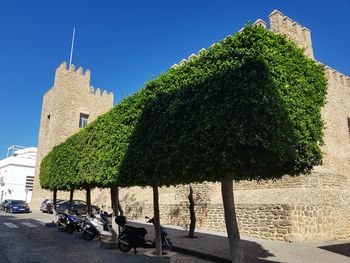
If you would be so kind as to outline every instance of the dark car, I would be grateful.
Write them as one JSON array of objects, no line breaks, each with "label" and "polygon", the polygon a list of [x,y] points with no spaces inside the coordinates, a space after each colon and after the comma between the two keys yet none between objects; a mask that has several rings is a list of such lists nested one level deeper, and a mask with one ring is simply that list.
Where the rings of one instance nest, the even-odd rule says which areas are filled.
[{"label": "dark car", "polygon": [[0,210],[5,211],[7,206],[8,202],[12,200],[13,199],[5,199],[0,205]]},{"label": "dark car", "polygon": [[[69,206],[69,201],[67,200],[63,200],[65,201],[58,202],[57,205],[57,213],[71,213],[86,214],[87,212],[87,206],[85,201],[79,200],[73,200],[70,209]],[[93,213],[100,213],[100,208],[96,206],[92,205],[91,204],[91,209]]]},{"label": "dark car", "polygon": [[[53,212],[53,203],[51,199],[44,199],[42,203],[41,202],[40,211],[45,212],[52,214]],[[66,200],[58,199],[57,199],[56,203],[58,203]]]},{"label": "dark car", "polygon": [[8,202],[5,209],[6,212],[15,213],[21,213],[19,212],[29,213],[30,211],[30,209],[28,205],[25,201],[21,200],[12,200]]}]

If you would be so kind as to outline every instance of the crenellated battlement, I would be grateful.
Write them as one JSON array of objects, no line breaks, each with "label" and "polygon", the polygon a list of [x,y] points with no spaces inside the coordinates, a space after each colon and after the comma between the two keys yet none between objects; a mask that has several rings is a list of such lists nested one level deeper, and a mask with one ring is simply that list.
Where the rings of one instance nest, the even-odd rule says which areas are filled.
[{"label": "crenellated battlement", "polygon": [[55,81],[57,77],[61,77],[63,75],[68,75],[68,74],[72,77],[74,76],[80,78],[82,78],[88,82],[90,82],[91,72],[88,68],[84,73],[84,71],[82,67],[79,67],[76,71],[75,69],[75,65],[72,64],[68,69],[67,64],[66,62],[62,62],[60,66],[56,69],[56,76]]},{"label": "crenellated battlement", "polygon": [[269,15],[270,25],[270,30],[277,33],[281,33],[288,36],[292,40],[301,48],[305,49],[305,53],[309,58],[314,58],[311,39],[311,31],[307,28],[294,21],[277,10],[275,10]]},{"label": "crenellated battlement", "polygon": [[84,73],[84,69],[81,67],[75,70],[75,65],[72,64],[68,69],[67,64],[68,63],[64,62],[56,69],[54,87],[77,88],[85,89],[90,94],[103,97],[112,96],[113,98],[113,92],[108,93],[105,89],[101,92],[101,88],[94,89],[90,84],[91,72],[88,68]]},{"label": "crenellated battlement", "polygon": [[113,96],[113,92],[107,92],[106,90],[102,90],[102,92],[100,88],[96,88],[96,90],[93,86],[89,86],[87,89],[87,91],[91,94],[93,94],[97,96],[105,97],[109,96]]},{"label": "crenellated battlement", "polygon": [[[186,63],[187,62],[192,60],[196,58],[202,54],[208,51],[206,50],[208,49],[203,48],[199,50],[197,54],[192,53],[187,59],[182,59],[178,64],[174,64],[170,67],[173,69],[177,69],[180,66]],[[217,44],[215,43],[211,46],[215,46]]]},{"label": "crenellated battlement", "polygon": [[[290,17],[283,15],[279,10],[275,10],[269,15],[270,25],[270,30],[276,33],[280,33],[285,35],[289,37],[293,41],[301,48],[305,49],[305,55],[311,58],[314,58],[311,40],[311,31],[307,28],[294,21]],[[198,56],[207,51],[207,49],[203,48],[196,54],[198,55],[192,54],[187,59],[183,59],[177,64],[175,64],[170,68],[175,69]],[[251,25],[256,26],[262,26],[263,28],[267,28],[267,23],[263,20],[259,18]],[[208,48],[212,48],[219,43],[215,42]],[[240,33],[244,28],[244,27],[239,30]]]},{"label": "crenellated battlement", "polygon": [[259,18],[260,19],[258,19],[251,25],[256,26],[262,26],[263,28],[267,28],[267,25],[265,21]]},{"label": "crenellated battlement", "polygon": [[326,76],[329,80],[334,81],[344,86],[349,87],[350,87],[350,77],[349,77],[338,71],[328,66],[325,66],[325,74]]}]

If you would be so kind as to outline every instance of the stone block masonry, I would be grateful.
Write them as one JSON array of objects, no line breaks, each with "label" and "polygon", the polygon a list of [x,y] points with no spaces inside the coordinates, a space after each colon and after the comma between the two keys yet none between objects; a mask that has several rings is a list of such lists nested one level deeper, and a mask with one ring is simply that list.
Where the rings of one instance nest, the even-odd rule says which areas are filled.
[{"label": "stone block masonry", "polygon": [[[280,180],[274,181],[263,181],[258,183],[253,181],[237,183],[234,184],[237,216],[240,231],[243,235],[267,239],[292,242],[294,241],[344,239],[350,238],[350,184],[348,178],[334,174],[321,174],[315,172],[311,174],[294,177],[286,176]],[[196,206],[197,228],[222,232],[226,231],[223,209],[219,184],[211,183],[193,184],[194,193]],[[167,187],[160,188],[160,210],[162,223],[176,225],[188,229],[190,221],[187,196],[189,192],[189,186]],[[152,195],[152,190],[148,188],[131,187],[121,190],[121,203],[128,218],[140,219],[153,214]]]}]

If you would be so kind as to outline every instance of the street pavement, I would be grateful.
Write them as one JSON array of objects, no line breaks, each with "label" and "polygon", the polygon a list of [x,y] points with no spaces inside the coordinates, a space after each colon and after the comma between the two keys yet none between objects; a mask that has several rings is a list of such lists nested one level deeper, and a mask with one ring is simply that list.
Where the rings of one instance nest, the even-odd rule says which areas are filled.
[{"label": "street pavement", "polygon": [[[116,262],[135,263],[143,261],[142,255],[142,249],[138,249],[138,254],[136,255],[132,252],[124,253],[116,249],[111,249],[101,248],[99,240],[86,241],[82,239],[80,233],[69,234],[65,232],[60,232],[54,227],[45,227],[45,223],[51,222],[52,215],[45,214],[38,211],[27,214],[11,214],[0,211],[0,263],[91,263],[105,263]],[[184,263],[188,263],[192,262],[199,263],[207,263],[208,261],[179,253],[177,256],[177,262]]]},{"label": "street pavement", "polygon": [[[81,239],[81,235],[77,233],[71,235],[60,231],[55,228],[44,227],[45,223],[51,222],[52,216],[38,211],[28,214],[17,214],[13,215],[0,211],[0,263],[8,263],[26,262],[37,263],[46,262],[51,263],[62,262],[66,263],[95,262],[142,262],[142,257],[131,252],[123,254],[120,250],[100,248],[99,240],[94,240],[90,242]],[[319,242],[310,242],[290,243],[244,237],[237,245],[241,262],[248,263],[265,262],[308,263],[350,263],[350,240]],[[177,262],[184,263],[230,262],[230,253],[226,233],[196,230],[196,238],[192,239],[187,238],[188,231],[175,226],[165,226],[176,251],[181,253],[177,253]],[[146,228],[148,232],[148,239],[152,239],[154,235],[153,226],[144,222],[147,220],[131,220],[128,224]],[[141,255],[142,249],[137,249]]]}]

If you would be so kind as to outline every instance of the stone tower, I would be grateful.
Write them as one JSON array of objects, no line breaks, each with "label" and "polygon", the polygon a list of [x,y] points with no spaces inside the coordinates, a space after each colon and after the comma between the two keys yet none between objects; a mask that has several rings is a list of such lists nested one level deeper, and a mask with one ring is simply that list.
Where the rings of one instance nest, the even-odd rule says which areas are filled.
[{"label": "stone tower", "polygon": [[48,191],[41,189],[39,178],[40,166],[42,158],[56,145],[60,143],[83,127],[88,123],[92,122],[97,116],[104,113],[113,107],[114,103],[113,93],[102,92],[98,87],[96,90],[90,85],[90,78],[91,74],[90,70],[83,71],[81,67],[77,69],[72,64],[68,70],[67,65],[64,61],[56,70],[54,84],[52,88],[44,95],[43,99],[39,133],[37,158],[33,191],[31,204],[33,208],[38,208],[41,201],[45,198],[51,197],[53,195]]}]

